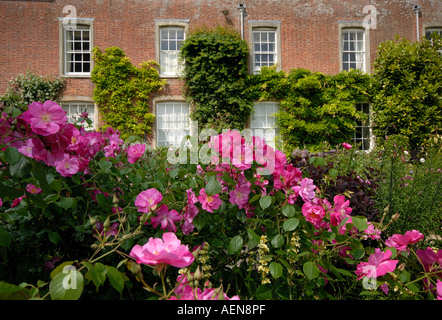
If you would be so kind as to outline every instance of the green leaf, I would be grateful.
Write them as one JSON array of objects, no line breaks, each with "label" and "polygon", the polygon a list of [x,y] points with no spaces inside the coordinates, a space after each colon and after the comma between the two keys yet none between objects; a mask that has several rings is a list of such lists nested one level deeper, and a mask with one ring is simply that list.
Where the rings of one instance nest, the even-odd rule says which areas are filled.
[{"label": "green leaf", "polygon": [[121,272],[119,271],[115,268],[111,266],[107,266],[106,268],[107,272],[107,275],[109,279],[110,284],[119,292],[121,293],[124,287],[124,278]]},{"label": "green leaf", "polygon": [[175,178],[178,174],[180,170],[179,168],[175,168],[171,170],[170,169],[169,174],[171,178]]},{"label": "green leaf", "polygon": [[299,220],[296,218],[291,218],[287,220],[283,223],[283,229],[286,231],[292,231],[296,229],[299,224]]},{"label": "green leaf", "polygon": [[352,222],[355,227],[361,232],[362,232],[368,228],[367,219],[367,218],[363,217],[365,218],[356,217],[352,217]]},{"label": "green leaf", "polygon": [[274,278],[276,279],[283,275],[283,269],[282,265],[276,262],[271,262],[269,266],[270,272],[273,277]]},{"label": "green leaf", "polygon": [[278,248],[282,246],[284,243],[284,237],[278,234],[278,235],[275,236],[271,241],[271,243],[274,248]]},{"label": "green leaf", "polygon": [[20,286],[15,285],[0,281],[0,300],[25,300],[27,296],[30,296],[30,291],[28,288],[24,288]]},{"label": "green leaf", "polygon": [[259,203],[262,209],[264,210],[270,206],[272,202],[272,198],[270,196],[266,195],[265,195],[260,198]]},{"label": "green leaf", "polygon": [[351,253],[354,259],[357,260],[361,259],[365,254],[365,249],[362,249],[356,248],[352,250],[351,249]]},{"label": "green leaf", "polygon": [[316,264],[310,261],[308,261],[304,263],[303,267],[303,271],[304,273],[309,279],[310,280],[317,278],[319,275],[320,270]]},{"label": "green leaf", "polygon": [[282,207],[282,212],[285,216],[290,218],[294,216],[296,212],[296,211],[293,205],[287,204]]},{"label": "green leaf", "polygon": [[260,239],[259,235],[256,234],[254,230],[248,229],[247,232],[249,240],[248,244],[249,248],[249,249],[253,249],[260,241]]},{"label": "green leaf", "polygon": [[58,266],[50,273],[50,277],[53,279],[56,275],[64,270],[64,268],[71,268],[73,267],[74,261],[66,261]]},{"label": "green leaf", "polygon": [[104,158],[100,160],[98,164],[99,164],[99,166],[102,170],[104,172],[108,172],[112,166],[112,163],[105,158]]},{"label": "green leaf", "polygon": [[256,299],[261,300],[270,300],[272,297],[273,285],[269,284],[265,284],[259,286],[256,291],[255,294]]},{"label": "green leaf", "polygon": [[57,243],[59,242],[61,238],[59,234],[56,232],[48,231],[48,237],[51,242],[55,244],[59,244]]},{"label": "green leaf", "polygon": [[106,266],[100,263],[95,263],[97,264],[93,265],[88,262],[84,261],[83,263],[88,269],[88,275],[95,285],[97,289],[102,285],[103,285],[106,279],[106,270],[107,272]]},{"label": "green leaf", "polygon": [[0,228],[0,246],[7,247],[9,247],[11,243],[11,238],[9,232],[5,230],[1,225]]},{"label": "green leaf", "polygon": [[333,168],[329,170],[329,175],[332,179],[333,178],[337,177],[338,173],[339,172],[335,169]]},{"label": "green leaf", "polygon": [[76,206],[77,202],[78,201],[74,198],[70,197],[63,197],[62,199],[61,197],[59,204],[63,209],[67,210],[75,206]]},{"label": "green leaf", "polygon": [[213,196],[220,193],[222,187],[220,182],[215,178],[213,178],[209,180],[205,187],[205,191],[208,196]]},{"label": "green leaf", "polygon": [[230,242],[228,246],[228,251],[233,254],[241,250],[243,246],[243,239],[238,235],[234,237],[233,237]]},{"label": "green leaf", "polygon": [[8,147],[4,152],[4,157],[5,161],[11,165],[13,165],[17,163],[20,159],[21,155],[17,149],[13,147]]},{"label": "green leaf", "polygon": [[25,157],[21,157],[17,163],[10,167],[10,171],[11,175],[14,179],[19,179],[23,178],[30,172],[31,168],[31,164]]},{"label": "green leaf", "polygon": [[66,269],[56,275],[51,281],[49,285],[49,292],[52,300],[78,300],[82,293],[84,285],[84,280],[83,276],[80,272],[73,269]]}]

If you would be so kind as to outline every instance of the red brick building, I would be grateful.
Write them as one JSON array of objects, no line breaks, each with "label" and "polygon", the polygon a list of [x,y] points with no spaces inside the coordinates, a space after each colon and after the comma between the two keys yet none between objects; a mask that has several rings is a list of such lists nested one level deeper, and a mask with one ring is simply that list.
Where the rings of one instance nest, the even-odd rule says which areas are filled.
[{"label": "red brick building", "polygon": [[[89,77],[93,66],[92,47],[96,46],[103,50],[113,46],[121,47],[135,66],[145,60],[157,60],[160,64],[162,77],[167,78],[169,84],[153,99],[152,107],[157,116],[157,122],[154,126],[153,145],[159,145],[171,143],[180,137],[173,134],[171,128],[182,125],[180,115],[186,115],[189,109],[182,96],[182,85],[177,74],[176,55],[180,45],[189,31],[198,26],[228,25],[238,30],[250,46],[250,72],[256,72],[260,66],[275,64],[284,71],[300,67],[333,75],[344,69],[357,68],[370,73],[376,54],[376,48],[383,41],[394,39],[396,35],[413,41],[429,32],[442,32],[442,0],[346,0],[342,1],[312,0],[67,0],[0,1],[0,95],[4,94],[9,80],[29,70],[36,74],[66,77],[68,81],[63,100],[64,108],[74,114],[80,108],[88,107],[98,124],[98,113],[92,99],[93,84]],[[275,101],[260,106],[256,114],[259,119],[266,120],[278,105]],[[256,120],[255,125],[259,127],[264,122]],[[171,121],[170,114],[177,115]]]}]

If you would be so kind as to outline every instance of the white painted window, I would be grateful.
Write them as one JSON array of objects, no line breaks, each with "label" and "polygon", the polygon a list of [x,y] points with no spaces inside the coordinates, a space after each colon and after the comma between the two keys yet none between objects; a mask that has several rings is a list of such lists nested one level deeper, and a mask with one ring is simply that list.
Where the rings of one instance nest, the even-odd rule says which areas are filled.
[{"label": "white painted window", "polygon": [[369,103],[360,103],[355,106],[357,110],[362,112],[368,116],[367,120],[362,121],[356,120],[357,125],[356,130],[354,134],[353,141],[356,144],[360,144],[360,150],[369,150],[371,146],[371,136],[370,113],[370,107]]},{"label": "white painted window", "polygon": [[156,133],[157,147],[166,146],[172,146],[179,147],[184,137],[190,134],[189,109],[189,104],[184,102],[160,102],[156,104]]},{"label": "white painted window", "polygon": [[253,41],[253,72],[255,73],[259,72],[262,66],[274,66],[277,62],[277,33],[275,29],[261,28],[257,28],[252,31]]},{"label": "white painted window", "polygon": [[[66,111],[66,115],[69,123],[79,124],[86,128],[91,130],[95,129],[95,108],[94,103],[90,102],[63,102],[62,105],[63,110]],[[83,123],[76,122],[81,116],[83,112],[87,112],[87,116],[92,122],[90,126],[85,120]]]},{"label": "white painted window", "polygon": [[256,102],[255,105],[255,110],[251,120],[251,124],[250,127],[252,131],[252,135],[264,138],[267,144],[275,148],[276,142],[276,138],[278,131],[276,120],[276,114],[279,110],[280,106],[278,102]]},{"label": "white painted window", "polygon": [[353,69],[362,71],[366,73],[366,67],[365,36],[365,31],[361,29],[342,29],[342,70],[348,70]]},{"label": "white painted window", "polygon": [[[436,35],[436,34],[442,37],[442,28],[429,28],[425,29],[425,37],[431,40],[432,45],[434,40],[434,35]],[[441,49],[439,51],[442,55],[442,49]]]},{"label": "white painted window", "polygon": [[179,75],[181,71],[181,67],[179,63],[179,52],[183,44],[185,37],[185,27],[168,27],[160,27],[160,61],[161,73],[162,75],[173,76]]},{"label": "white painted window", "polygon": [[64,73],[67,75],[90,75],[91,71],[91,61],[92,57],[91,50],[91,32],[89,26],[78,25],[73,29],[64,28]]}]

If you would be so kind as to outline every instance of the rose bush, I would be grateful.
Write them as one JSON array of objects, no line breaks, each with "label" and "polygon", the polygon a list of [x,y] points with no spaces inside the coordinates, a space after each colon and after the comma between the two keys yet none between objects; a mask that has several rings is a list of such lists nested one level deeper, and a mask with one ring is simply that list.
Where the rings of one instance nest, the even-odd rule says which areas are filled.
[{"label": "rose bush", "polygon": [[346,196],[339,194],[330,199],[303,171],[292,164],[283,153],[270,147],[260,137],[246,137],[236,131],[227,131],[200,142],[199,155],[205,154],[212,162],[171,164],[168,157],[173,151],[164,149],[150,150],[140,142],[130,138],[124,142],[117,131],[109,128],[104,132],[87,131],[78,125],[68,124],[64,118],[62,108],[51,102],[29,104],[29,110],[18,116],[16,110],[6,110],[0,120],[1,153],[0,212],[0,294],[2,298],[77,299],[265,299],[441,299],[442,251],[422,245],[425,236],[416,230],[387,237],[383,234],[395,219],[372,221],[363,216],[355,215]]}]

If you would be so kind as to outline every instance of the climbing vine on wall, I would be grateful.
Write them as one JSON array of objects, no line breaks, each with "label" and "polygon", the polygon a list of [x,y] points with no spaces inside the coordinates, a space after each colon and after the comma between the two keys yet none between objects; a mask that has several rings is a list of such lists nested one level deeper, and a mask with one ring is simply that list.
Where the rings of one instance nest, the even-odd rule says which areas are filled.
[{"label": "climbing vine on wall", "polygon": [[219,130],[227,128],[243,129],[253,108],[253,101],[246,95],[247,89],[248,68],[247,61],[249,52],[247,43],[234,31],[221,27],[211,30],[203,28],[191,33],[185,41],[181,50],[181,56],[185,63],[182,77],[185,82],[185,95],[188,101],[192,103],[194,107],[191,117],[193,121],[198,121],[200,128],[209,127]]},{"label": "climbing vine on wall", "polygon": [[95,65],[92,73],[91,78],[95,85],[93,96],[94,100],[98,105],[105,124],[103,128],[111,127],[121,132],[122,139],[134,135],[142,137],[152,132],[152,125],[156,116],[149,111],[149,99],[151,95],[162,88],[166,85],[166,81],[160,78],[157,68],[158,64],[154,61],[148,61],[141,63],[139,67],[134,66],[125,54],[120,48],[116,47],[107,48],[103,53],[100,49],[96,47],[93,52],[94,53]]}]

